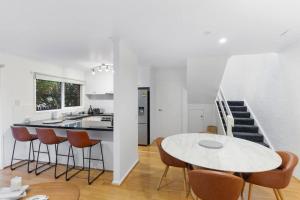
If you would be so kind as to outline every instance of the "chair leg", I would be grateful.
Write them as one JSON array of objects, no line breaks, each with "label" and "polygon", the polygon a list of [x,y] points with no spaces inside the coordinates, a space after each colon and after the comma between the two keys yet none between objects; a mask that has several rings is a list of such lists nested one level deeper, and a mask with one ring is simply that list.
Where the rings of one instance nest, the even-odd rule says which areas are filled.
[{"label": "chair leg", "polygon": [[[14,170],[25,165],[27,165],[27,169],[28,173],[30,173],[33,171],[29,170],[29,162],[33,162],[30,160],[31,146],[30,147],[29,151],[29,155],[27,159],[18,159],[14,157],[15,155],[15,150],[17,141],[15,140],[14,139],[14,143],[13,150],[11,159],[10,168],[12,170]],[[16,160],[21,161],[14,164],[14,160]]]},{"label": "chair leg", "polygon": [[14,169],[13,165],[14,155],[16,143],[16,140],[14,140],[13,153],[12,151],[11,163],[10,167],[12,171],[13,170],[17,168],[16,166]]},{"label": "chair leg", "polygon": [[277,189],[278,194],[281,199],[282,200],[284,200],[284,198],[283,194],[281,190]]},{"label": "chair leg", "polygon": [[167,173],[169,169],[169,166],[166,166],[164,171],[160,179],[159,183],[157,187],[157,190],[159,190],[162,182],[163,178],[166,177]]},{"label": "chair leg", "polygon": [[[48,163],[45,163],[40,166],[38,166],[39,164],[39,158],[41,143],[40,141],[39,145],[37,158],[35,172],[36,175],[40,175],[43,172],[48,170],[53,167],[55,167],[55,164],[51,164],[51,160],[50,153],[48,145],[46,145],[47,149],[48,159]],[[44,170],[39,171],[37,170],[44,167],[44,166],[48,165],[48,167],[43,169]],[[44,153],[46,152],[41,152]]]},{"label": "chair leg", "polygon": [[102,164],[102,169],[105,170],[104,157],[102,145],[102,142],[101,141],[99,142],[101,154]]},{"label": "chair leg", "polygon": [[[31,159],[31,148],[34,153],[33,144],[33,143],[34,142],[30,141],[29,153],[27,165],[27,172],[30,173],[36,169],[34,169],[30,170],[30,162],[32,162]],[[34,156],[34,154],[32,155]],[[34,157],[32,158],[34,159]]]},{"label": "chair leg", "polygon": [[185,170],[187,169],[183,168],[183,172],[184,184],[184,189],[186,197],[188,196],[188,191],[187,180],[186,171]]},{"label": "chair leg", "polygon": [[63,172],[58,175],[57,176],[57,172],[58,158],[58,154],[59,156],[58,151],[59,144],[55,144],[55,152],[56,156],[55,167],[55,171],[54,175],[55,179],[59,178],[60,177],[66,173],[66,171]]},{"label": "chair leg", "polygon": [[[67,158],[67,163],[65,176],[65,180],[68,181],[72,178],[79,173],[84,170],[84,165],[82,168],[78,169],[75,169],[78,171],[76,172],[69,177],[68,176],[68,172],[75,168],[76,167],[75,162],[74,152],[72,147],[70,144]],[[70,169],[69,166],[69,158],[72,157],[73,159],[73,164],[74,164]],[[70,151],[72,151],[72,156],[70,156]]]},{"label": "chair leg", "polygon": [[244,200],[244,194],[245,184],[246,184],[244,180],[242,189],[241,194],[241,200]]},{"label": "chair leg", "polygon": [[277,190],[278,189],[273,189],[274,193],[276,197],[276,200],[281,200],[281,199]]},{"label": "chair leg", "polygon": [[[90,174],[91,166],[90,168],[91,160],[98,160],[100,162],[104,163],[103,157],[101,158],[103,159],[94,159],[91,157],[92,147],[93,146],[89,147],[89,156],[88,161],[89,159],[88,172],[88,182],[89,186],[91,184],[104,173],[105,169],[104,170],[104,165],[103,163],[103,168],[99,174],[91,180],[89,179],[91,179]],[[101,147],[101,153],[102,151],[102,145]],[[103,154],[101,155],[103,156]]]},{"label": "chair leg", "polygon": [[249,187],[248,196],[248,200],[251,200],[252,192],[252,190],[253,184],[249,183]]}]

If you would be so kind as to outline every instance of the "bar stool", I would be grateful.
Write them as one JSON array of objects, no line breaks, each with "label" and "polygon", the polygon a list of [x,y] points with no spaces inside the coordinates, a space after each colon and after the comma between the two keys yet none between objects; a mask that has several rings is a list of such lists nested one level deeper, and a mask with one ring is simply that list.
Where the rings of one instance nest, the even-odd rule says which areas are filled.
[{"label": "bar stool", "polygon": [[[36,166],[35,170],[35,174],[38,175],[45,171],[51,169],[49,168],[55,167],[55,171],[54,176],[56,179],[65,174],[67,172],[65,171],[62,173],[57,175],[57,166],[58,156],[66,156],[68,155],[60,154],[59,155],[58,150],[59,144],[60,144],[67,141],[67,138],[65,137],[56,136],[56,135],[53,129],[41,128],[37,128],[36,130],[38,139],[40,140],[38,151]],[[55,160],[55,164],[51,164],[51,161],[49,149],[48,145],[55,145],[55,154],[56,158]],[[38,166],[40,164],[39,161],[39,155],[40,153],[44,153],[48,154],[48,162]],[[40,152],[41,144],[45,144],[47,148],[47,152]],[[41,168],[42,168],[47,165],[48,165],[48,167],[40,171],[37,170]]]},{"label": "bar stool", "polygon": [[[102,145],[102,141],[100,140],[91,140],[88,135],[87,132],[83,131],[69,131],[68,129],[67,133],[67,137],[70,144],[69,148],[67,164],[66,176],[66,180],[69,181],[69,180],[80,172],[84,170],[86,170],[85,167],[85,160],[88,159],[88,170],[87,168],[88,174],[88,184],[92,184],[95,180],[103,174],[105,170],[104,163],[104,159]],[[77,169],[78,171],[69,177],[68,176],[68,172],[72,170],[73,169],[69,169],[69,163],[70,151],[72,151],[73,157],[74,160],[74,156],[73,147],[77,148],[82,149],[83,161],[82,168]],[[91,160],[95,161],[99,161],[102,162],[102,170],[99,169],[100,173],[95,177],[91,180],[90,174],[91,168],[90,169]],[[101,157],[100,159],[92,158],[91,155],[93,145],[94,146],[96,145],[99,144],[101,153]],[[89,154],[88,158],[84,158],[84,148],[89,148]],[[75,165],[72,167],[75,168]],[[72,162],[75,163],[75,162],[76,161]]]},{"label": "bar stool", "polygon": [[[30,162],[34,162],[35,156],[34,152],[33,141],[37,139],[38,139],[37,136],[38,135],[30,134],[26,127],[13,127],[13,126],[11,127],[13,138],[14,136],[14,143],[12,155],[10,168],[11,170],[15,170],[15,169],[25,165],[27,164],[27,172],[30,173],[33,171],[34,171],[34,169],[30,170]],[[19,142],[30,142],[28,159],[22,159],[14,158],[14,156],[16,144],[17,140]],[[13,164],[14,159],[15,160],[22,161],[20,162],[26,161],[25,163],[21,164],[19,164],[19,162]],[[31,160],[31,151],[33,155],[33,160]]]}]

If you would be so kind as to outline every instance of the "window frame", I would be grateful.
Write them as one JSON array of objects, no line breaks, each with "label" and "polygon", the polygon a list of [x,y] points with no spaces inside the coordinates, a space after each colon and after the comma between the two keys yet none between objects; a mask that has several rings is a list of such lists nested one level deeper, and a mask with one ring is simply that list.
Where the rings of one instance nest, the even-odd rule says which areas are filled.
[{"label": "window frame", "polygon": [[35,78],[37,79],[34,79],[34,109],[36,113],[41,113],[45,112],[46,113],[48,112],[63,111],[67,110],[66,111],[75,109],[79,109],[84,108],[84,100],[83,91],[84,84],[78,83],[74,83],[80,85],[80,104],[79,106],[75,106],[67,107],[65,105],[65,83],[72,83],[72,82],[65,81],[61,81],[53,80],[49,79],[50,81],[61,82],[61,107],[60,109],[42,110],[37,110],[36,107],[37,100],[36,96],[36,92],[37,88],[36,87],[37,82],[36,80],[43,80],[45,79],[41,79]]}]

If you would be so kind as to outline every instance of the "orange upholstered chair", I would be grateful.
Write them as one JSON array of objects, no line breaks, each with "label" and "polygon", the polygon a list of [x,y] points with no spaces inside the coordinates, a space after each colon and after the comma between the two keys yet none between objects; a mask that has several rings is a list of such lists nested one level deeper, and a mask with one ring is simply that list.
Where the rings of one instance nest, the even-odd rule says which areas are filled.
[{"label": "orange upholstered chair", "polygon": [[283,193],[279,190],[285,188],[289,185],[289,184],[295,168],[298,162],[298,158],[294,153],[280,151],[276,153],[278,153],[282,159],[282,163],[280,167],[274,170],[268,171],[267,172],[253,173],[245,179],[249,183],[249,194],[248,199],[250,200],[251,199],[252,189],[253,184],[265,187],[272,188],[276,197],[277,200],[284,200]]},{"label": "orange upholstered chair", "polygon": [[[35,156],[34,152],[33,141],[38,139],[37,136],[38,135],[30,134],[26,127],[18,127],[14,126],[12,127],[11,128],[12,134],[14,138],[14,143],[11,161],[11,165],[10,166],[11,170],[15,170],[15,169],[25,165],[27,165],[27,172],[30,173],[33,171],[34,171],[34,169],[30,169],[30,162],[34,162],[35,160]],[[21,159],[15,158],[15,151],[16,143],[19,142],[30,142],[28,159]],[[22,162],[13,164],[15,160],[21,161]],[[31,158],[31,153],[33,156],[32,160]]]},{"label": "orange upholstered chair", "polygon": [[244,183],[243,179],[237,176],[227,173],[215,171],[205,170],[199,169],[201,170],[193,170],[188,172],[189,182],[191,188],[195,195],[202,200],[237,200],[241,193]]},{"label": "orange upholstered chair", "polygon": [[171,156],[163,150],[161,144],[164,138],[160,138],[162,137],[156,139],[156,143],[158,147],[161,160],[166,166],[164,171],[159,182],[158,187],[157,185],[157,190],[159,190],[162,182],[163,178],[165,178],[169,169],[170,165],[172,167],[182,168],[183,172],[184,180],[184,188],[186,193],[188,193],[187,189],[186,176],[186,167],[187,167],[186,163],[175,158]]}]

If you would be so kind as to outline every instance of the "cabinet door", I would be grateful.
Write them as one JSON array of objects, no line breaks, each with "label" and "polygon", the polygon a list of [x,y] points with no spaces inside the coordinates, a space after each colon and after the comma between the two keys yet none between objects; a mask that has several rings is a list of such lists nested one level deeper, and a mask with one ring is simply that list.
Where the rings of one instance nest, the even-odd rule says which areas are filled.
[{"label": "cabinet door", "polygon": [[113,93],[113,73],[111,72],[98,72],[94,75],[93,75],[90,73],[89,72],[86,76],[86,94],[98,94]]}]

